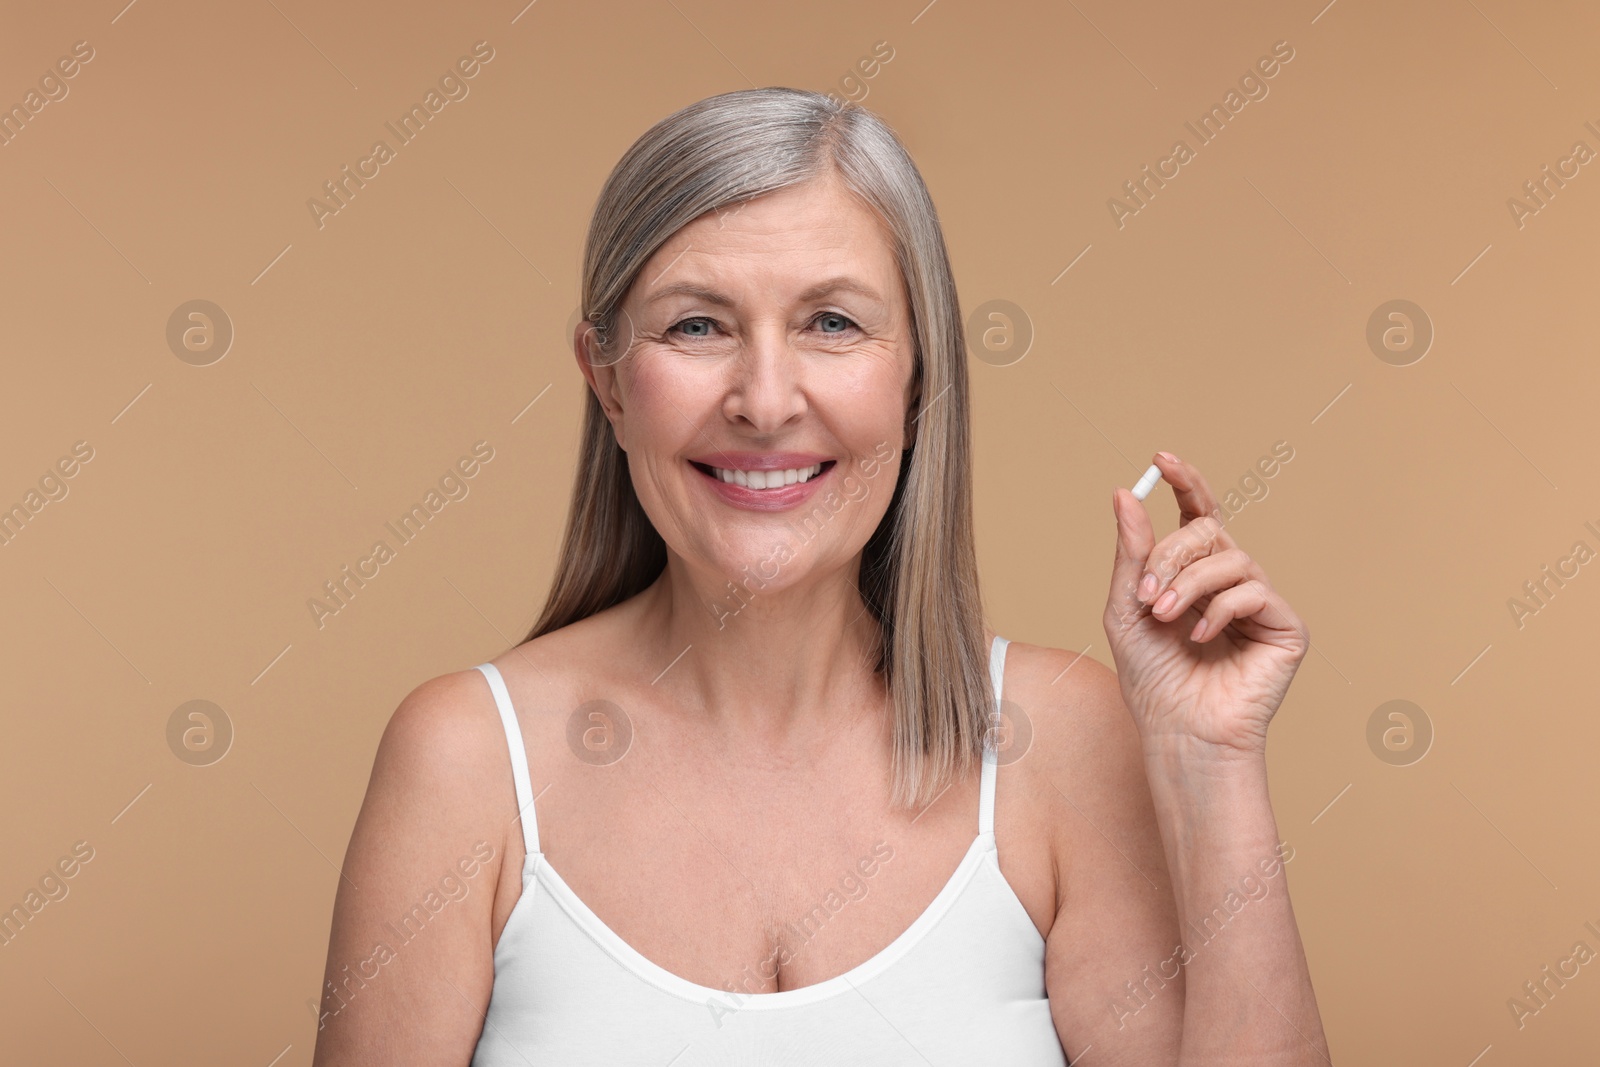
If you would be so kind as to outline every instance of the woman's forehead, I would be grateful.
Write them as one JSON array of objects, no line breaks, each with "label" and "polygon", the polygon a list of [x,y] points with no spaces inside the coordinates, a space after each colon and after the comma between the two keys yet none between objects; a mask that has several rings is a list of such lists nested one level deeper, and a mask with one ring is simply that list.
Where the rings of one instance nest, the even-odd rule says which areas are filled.
[{"label": "woman's forehead", "polygon": [[801,303],[842,295],[888,304],[905,299],[897,260],[887,228],[873,211],[852,194],[808,184],[771,193],[719,213],[707,213],[674,234],[657,250],[639,274],[633,294],[644,308],[672,303],[674,298],[692,299],[729,307],[743,297],[769,296]]}]

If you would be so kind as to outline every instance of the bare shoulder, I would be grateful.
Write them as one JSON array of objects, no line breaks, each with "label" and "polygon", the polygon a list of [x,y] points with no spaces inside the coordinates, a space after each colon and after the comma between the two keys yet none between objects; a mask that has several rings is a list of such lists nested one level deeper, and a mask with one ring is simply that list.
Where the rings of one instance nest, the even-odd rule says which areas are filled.
[{"label": "bare shoulder", "polygon": [[[561,741],[571,709],[603,690],[609,692],[616,683],[611,668],[626,657],[616,650],[628,648],[628,640],[618,624],[619,610],[614,607],[507,649],[490,661],[500,672],[525,739],[525,752],[534,781],[547,783],[558,764],[547,759],[552,750],[563,749]],[[507,757],[502,730],[498,758],[502,765]]]},{"label": "bare shoulder", "polygon": [[1085,856],[1095,854],[1104,843],[1097,840],[1109,811],[1126,812],[1130,798],[1148,797],[1133,723],[1123,706],[1116,674],[1088,655],[1014,640],[1007,647],[1002,709],[1008,736],[1002,740],[999,792],[1000,833],[1023,847],[1003,850],[1002,866],[1041,931],[1049,935],[1069,894],[1078,888]]},{"label": "bare shoulder", "polygon": [[471,777],[473,770],[481,770],[480,758],[489,743],[503,738],[497,717],[486,712],[493,712],[492,693],[482,672],[473,667],[430,678],[417,685],[404,697],[389,718],[374,761],[374,781],[381,775],[424,783]]},{"label": "bare shoulder", "polygon": [[1107,845],[1115,846],[1109,856],[1127,855],[1123,863],[1144,869],[1163,861],[1138,731],[1124,703],[1116,672],[1088,654],[1013,641],[1008,650],[1004,698],[1017,721],[1014,730],[1028,735],[1026,752],[1015,760],[1018,777],[1027,779],[1039,816],[1048,822],[1058,881],[1058,906],[1065,904],[1076,886],[1081,889],[1089,863],[1105,861]]},{"label": "bare shoulder", "polygon": [[1032,762],[1036,773],[1047,774],[1072,801],[1098,805],[1104,800],[1124,800],[1129,790],[1147,790],[1137,730],[1122,698],[1116,672],[1088,654],[1012,640],[1008,646],[1004,697],[1032,738],[1023,763]]},{"label": "bare shoulder", "polygon": [[505,735],[484,675],[473,667],[430,678],[414,687],[392,712],[376,750],[368,786],[350,848],[353,857],[387,868],[399,878],[407,873],[390,865],[399,860],[419,866],[444,862],[444,853],[470,852],[479,840],[488,846],[477,846],[491,883],[497,880],[503,852],[502,783],[499,776],[484,773],[505,763]]},{"label": "bare shoulder", "polygon": [[498,779],[483,772],[491,760],[504,758],[504,736],[481,672],[469,669],[431,678],[412,689],[392,712],[377,747],[365,795],[348,844],[336,892],[314,1064],[380,1062],[389,1047],[423,1048],[435,1062],[469,1056],[479,1032],[492,981],[492,960],[486,936],[504,851],[503,819],[497,817]]},{"label": "bare shoulder", "polygon": [[1169,957],[1178,938],[1177,911],[1137,728],[1125,705],[1116,672],[1087,654],[1015,642],[1015,675],[1008,654],[1007,695],[1033,732],[1029,750],[1016,764],[1027,780],[1051,847],[1057,888],[1056,912],[1046,944],[1046,983],[1053,1017],[1068,1052],[1074,1059],[1091,1043],[1113,1048],[1107,1062],[1170,1062],[1176,1054],[1183,1000],[1181,975],[1154,976],[1150,969]]}]

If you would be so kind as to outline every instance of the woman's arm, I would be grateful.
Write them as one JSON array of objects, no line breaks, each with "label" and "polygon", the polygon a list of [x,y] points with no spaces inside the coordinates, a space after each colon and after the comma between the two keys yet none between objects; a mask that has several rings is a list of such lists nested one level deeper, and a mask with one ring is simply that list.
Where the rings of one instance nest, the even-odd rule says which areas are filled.
[{"label": "woman's arm", "polygon": [[1104,620],[1126,709],[1134,722],[1177,907],[1186,983],[1179,1066],[1331,1064],[1281,865],[1294,854],[1279,838],[1268,796],[1265,750],[1267,731],[1310,644],[1309,629],[1223,524],[1224,513],[1199,471],[1176,457],[1159,452],[1155,459],[1179,506],[1179,529],[1156,543],[1149,515],[1134,495],[1120,487],[1112,493],[1118,535]]},{"label": "woman's arm", "polygon": [[335,901],[313,1064],[317,1067],[468,1064],[480,1033],[492,984],[491,913],[504,845],[504,820],[492,815],[509,806],[510,774],[505,738],[479,671],[467,671],[435,678],[410,693],[394,712],[378,747],[367,792],[347,850]]},{"label": "woman's arm", "polygon": [[1032,718],[1034,747],[1006,772],[1031,776],[1025,786],[1051,824],[1057,886],[1056,912],[1046,943],[1046,986],[1057,1033],[1073,1064],[1081,1060],[1089,1067],[1170,1067],[1177,1062],[1184,1019],[1185,975],[1179,960],[1179,918],[1138,733],[1123,703],[1116,675],[1096,659],[1048,648],[1031,674],[1032,691],[1023,695]]},{"label": "woman's arm", "polygon": [[1172,884],[1187,962],[1180,1067],[1216,1064],[1331,1065],[1304,952],[1290,901],[1284,864],[1293,859],[1292,843],[1281,842],[1270,805],[1265,758],[1208,750],[1199,743],[1165,742],[1145,744],[1144,760]]},{"label": "woman's arm", "polygon": [[1031,753],[1014,768],[1045,776],[1029,784],[1057,826],[1059,908],[1047,942],[1046,986],[1063,1047],[1092,1067],[1140,1067],[1213,1064],[1326,1064],[1327,1049],[1289,899],[1285,867],[1294,857],[1292,843],[1279,841],[1268,800],[1263,762],[1224,760],[1225,754],[1148,745],[1142,741],[1122,697],[1117,675],[1095,660],[1049,649],[1041,677],[1061,676],[1059,699],[1034,705],[1033,723],[1039,754]]}]

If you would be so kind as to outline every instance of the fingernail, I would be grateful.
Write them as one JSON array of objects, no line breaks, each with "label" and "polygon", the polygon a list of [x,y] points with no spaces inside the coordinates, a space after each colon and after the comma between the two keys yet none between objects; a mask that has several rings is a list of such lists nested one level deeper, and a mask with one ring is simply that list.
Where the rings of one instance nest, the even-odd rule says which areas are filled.
[{"label": "fingernail", "polygon": [[1138,588],[1138,596],[1141,601],[1147,601],[1153,595],[1157,585],[1157,579],[1153,573],[1146,573],[1142,579]]},{"label": "fingernail", "polygon": [[1158,451],[1157,455],[1169,461],[1176,461],[1177,457],[1170,453],[1165,451]]},{"label": "fingernail", "polygon": [[1202,617],[1197,623],[1190,635],[1191,640],[1198,641],[1204,637],[1208,629],[1208,620]]},{"label": "fingernail", "polygon": [[1169,589],[1160,598],[1153,607],[1153,611],[1157,613],[1164,613],[1170,610],[1177,601],[1178,597],[1174,590]]}]

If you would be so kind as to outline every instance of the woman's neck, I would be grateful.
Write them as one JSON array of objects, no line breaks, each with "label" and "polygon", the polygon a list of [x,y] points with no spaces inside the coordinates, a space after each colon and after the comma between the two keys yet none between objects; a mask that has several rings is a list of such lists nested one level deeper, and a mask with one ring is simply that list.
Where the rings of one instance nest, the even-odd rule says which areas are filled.
[{"label": "woman's neck", "polygon": [[855,567],[779,589],[753,576],[737,584],[713,573],[695,572],[673,556],[659,578],[637,598],[638,619],[635,630],[661,671],[651,682],[687,712],[735,730],[780,735],[817,725],[827,729],[842,716],[858,716],[864,700],[881,706],[885,693],[876,668],[880,626],[861,598],[855,579]]}]

